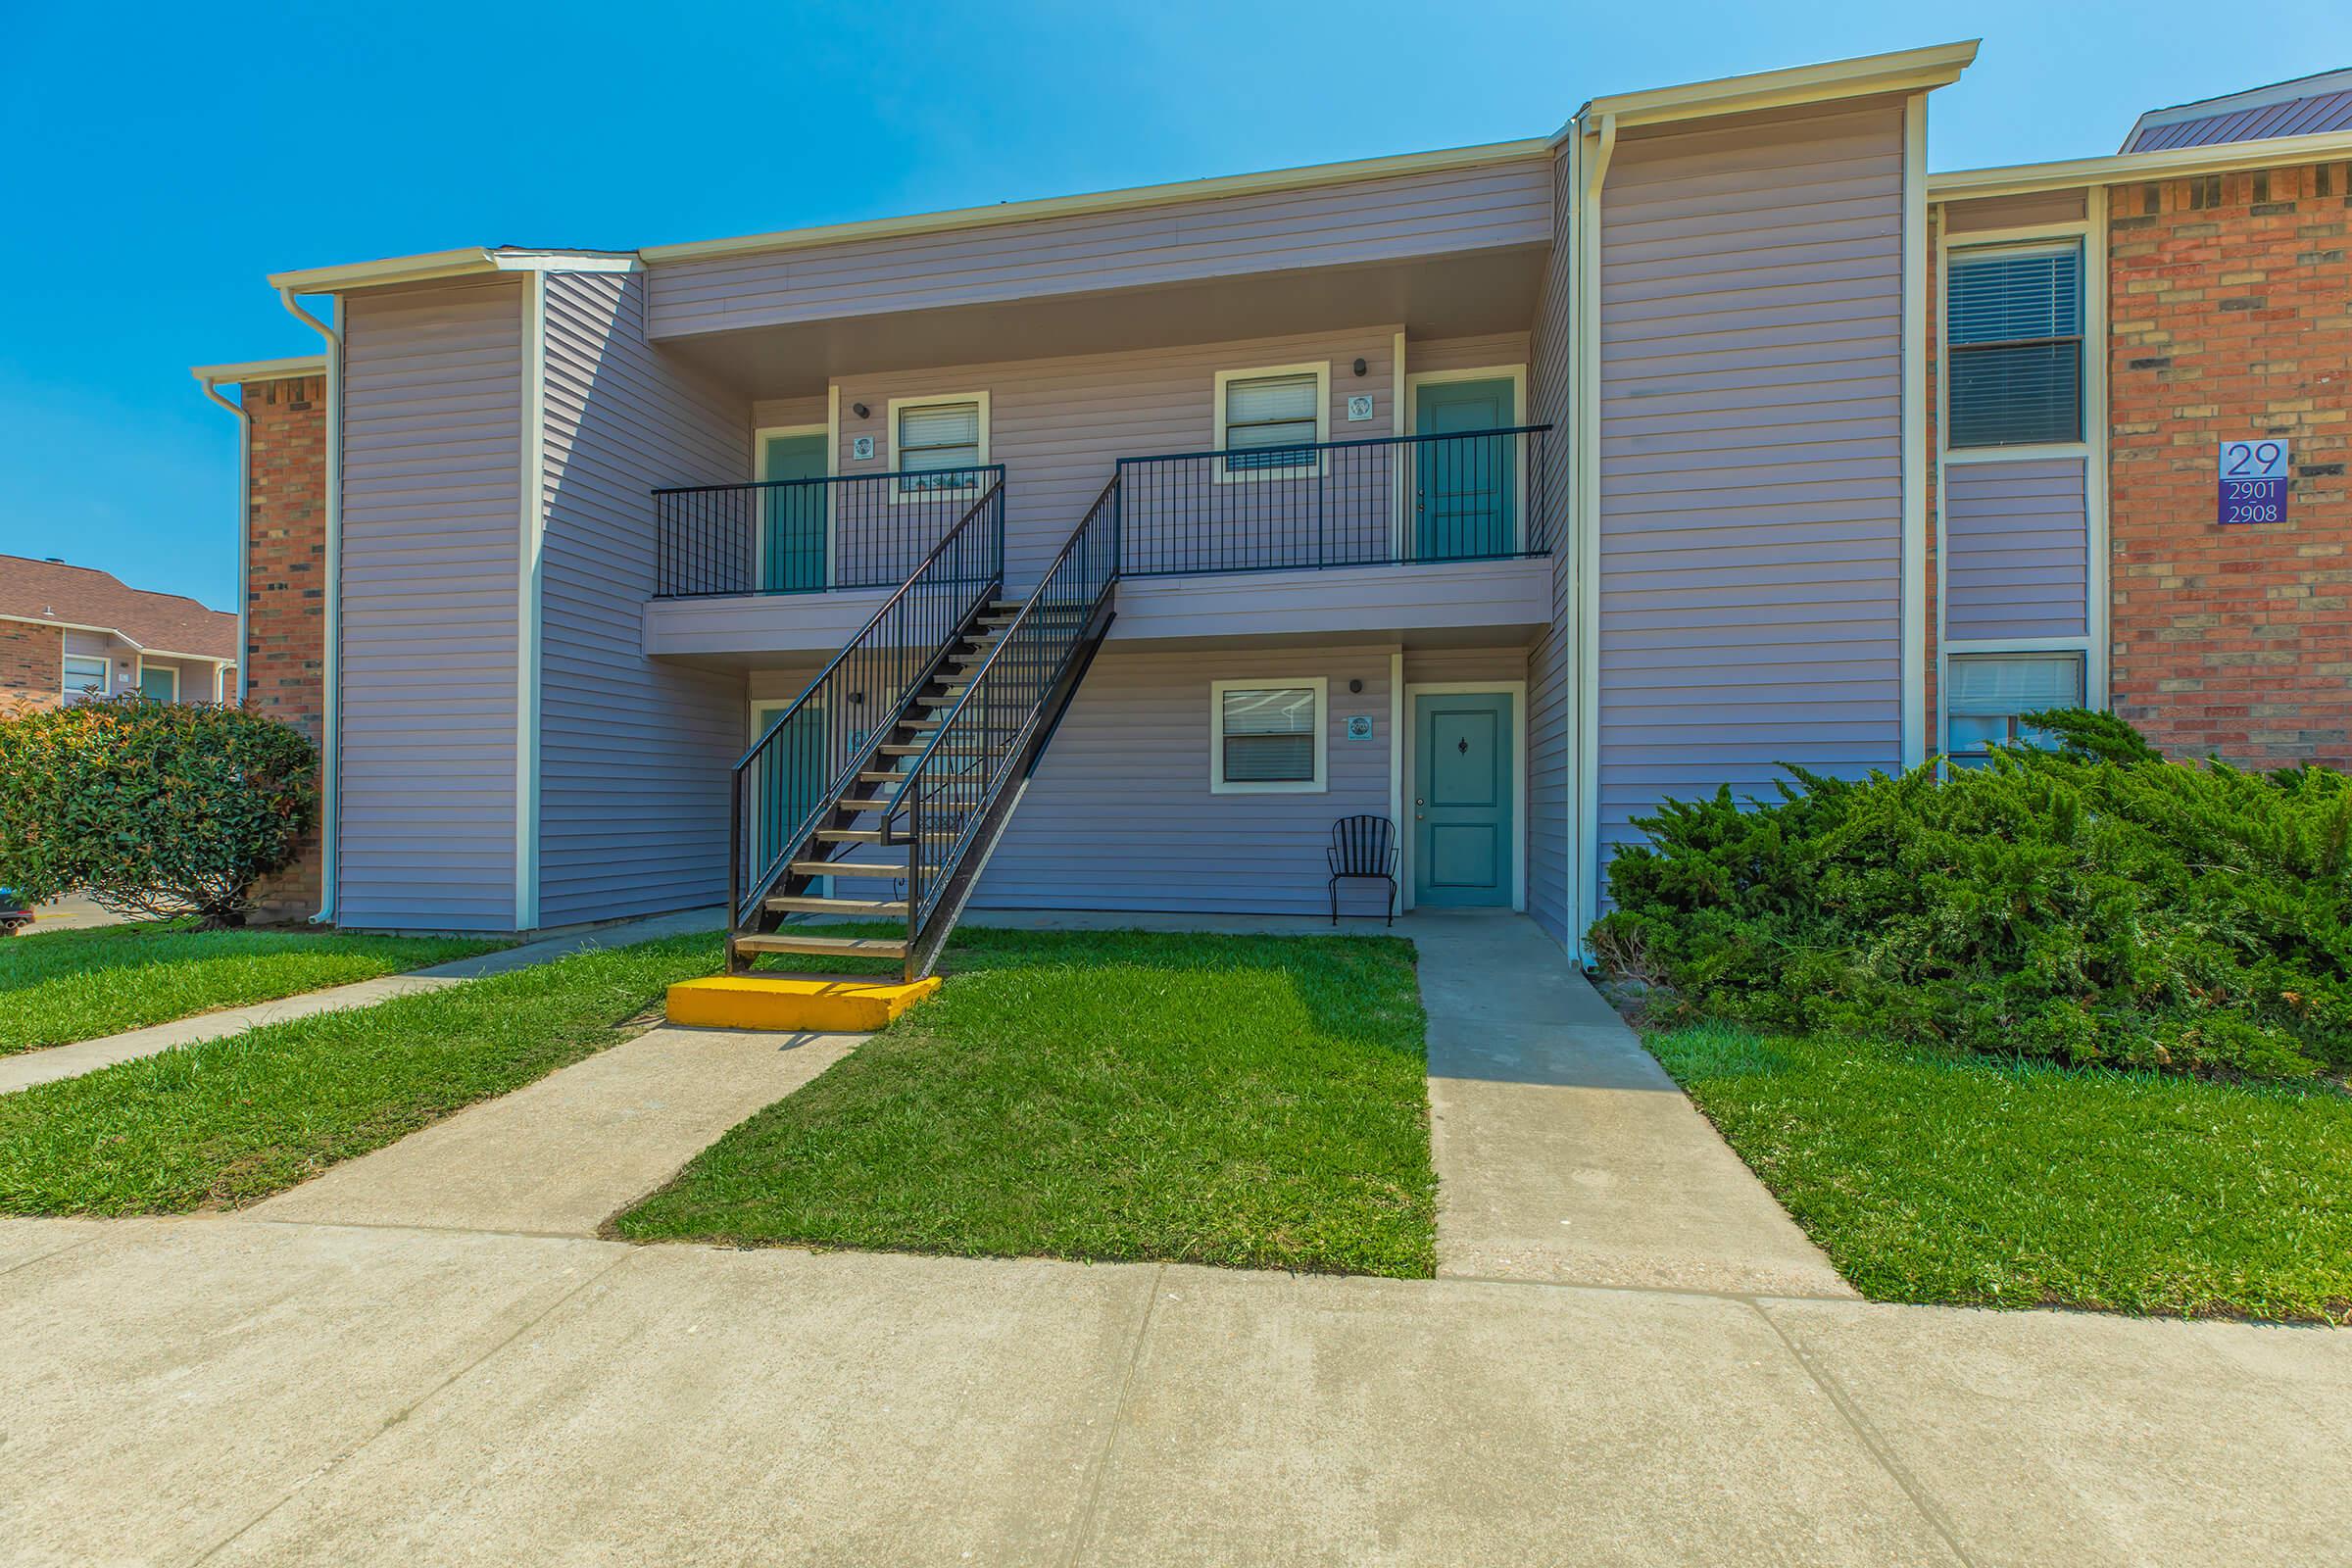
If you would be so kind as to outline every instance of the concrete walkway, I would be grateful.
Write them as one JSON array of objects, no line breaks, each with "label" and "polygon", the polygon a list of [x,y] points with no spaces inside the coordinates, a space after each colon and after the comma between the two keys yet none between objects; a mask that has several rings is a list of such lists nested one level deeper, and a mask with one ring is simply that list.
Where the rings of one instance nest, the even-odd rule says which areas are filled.
[{"label": "concrete walkway", "polygon": [[621,946],[666,936],[721,929],[720,910],[713,908],[647,918],[540,940],[491,954],[241,1007],[220,1010],[126,1032],[0,1057],[0,1094],[85,1073],[178,1047],[237,1034],[264,1024],[371,1005],[394,998],[510,971],[592,949]]},{"label": "concrete walkway", "polygon": [[1489,1281],[1396,1282],[1167,1268],[653,1247],[466,1231],[258,1222],[252,1218],[1,1223],[0,1557],[14,1563],[656,1564],[1973,1564],[2328,1563],[2352,1537],[2352,1334]]},{"label": "concrete walkway", "polygon": [[657,1188],[731,1127],[808,1083],[866,1038],[855,1035],[782,1035],[662,1026],[577,1062],[512,1094],[480,1103],[244,1211],[255,1220],[412,1226],[547,1235],[594,1236],[604,1221]]}]

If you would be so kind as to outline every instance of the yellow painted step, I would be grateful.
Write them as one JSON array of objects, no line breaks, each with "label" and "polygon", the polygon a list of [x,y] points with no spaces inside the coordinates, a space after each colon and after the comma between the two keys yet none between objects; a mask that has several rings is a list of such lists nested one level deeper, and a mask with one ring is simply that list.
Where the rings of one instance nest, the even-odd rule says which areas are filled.
[{"label": "yellow painted step", "polygon": [[937,976],[906,983],[847,977],[754,974],[712,976],[673,984],[667,991],[666,1015],[669,1022],[682,1025],[804,1033],[865,1033],[880,1029],[910,1006],[934,993],[942,983]]}]

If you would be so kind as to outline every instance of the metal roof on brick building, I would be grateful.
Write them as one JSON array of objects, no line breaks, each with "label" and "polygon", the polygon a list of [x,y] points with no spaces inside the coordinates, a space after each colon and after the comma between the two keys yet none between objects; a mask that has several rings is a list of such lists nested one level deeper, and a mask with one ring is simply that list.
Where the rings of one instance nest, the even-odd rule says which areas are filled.
[{"label": "metal roof on brick building", "polygon": [[2142,114],[2120,150],[2130,153],[2312,134],[2352,128],[2352,70],[2338,70]]}]

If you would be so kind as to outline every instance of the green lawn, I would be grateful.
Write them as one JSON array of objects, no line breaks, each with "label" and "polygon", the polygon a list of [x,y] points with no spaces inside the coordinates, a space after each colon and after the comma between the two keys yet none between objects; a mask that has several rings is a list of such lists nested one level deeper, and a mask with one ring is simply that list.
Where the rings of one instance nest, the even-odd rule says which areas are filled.
[{"label": "green lawn", "polygon": [[510,944],[457,939],[379,937],[268,929],[200,931],[175,923],[161,926],[134,924],[30,934],[0,940],[0,1055],[76,1041],[390,974],[495,950]]},{"label": "green lawn", "polygon": [[591,953],[363,1008],[274,1024],[0,1097],[0,1212],[19,1214],[115,1214],[174,1212],[249,1203],[301,1182],[333,1164],[382,1147],[471,1102],[508,1092],[628,1037],[627,1021],[659,1004],[667,983],[717,969],[722,949],[716,936],[690,936]]},{"label": "green lawn", "polygon": [[1016,932],[966,927],[955,940],[945,990],[802,1090],[748,1120],[692,1162],[671,1185],[613,1221],[613,1232],[632,1239],[831,1246],[963,1254],[1181,1261],[1427,1278],[1434,1269],[1434,1196],[1424,1091],[1424,1024],[1408,943],[1396,939]]},{"label": "green lawn", "polygon": [[1720,1024],[1652,1033],[1646,1043],[1851,1283],[1874,1300],[2352,1320],[2352,1096],[2101,1070],[2020,1065],[1828,1040],[1768,1038]]}]

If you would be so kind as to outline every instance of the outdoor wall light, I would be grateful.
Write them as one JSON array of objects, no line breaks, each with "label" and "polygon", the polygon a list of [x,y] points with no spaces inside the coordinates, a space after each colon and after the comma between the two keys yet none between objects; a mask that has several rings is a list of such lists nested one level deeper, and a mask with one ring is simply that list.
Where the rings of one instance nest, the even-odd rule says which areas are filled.
[{"label": "outdoor wall light", "polygon": [[1359,678],[1353,678],[1348,681],[1348,690],[1350,694],[1360,694],[1363,690],[1363,681]]},{"label": "outdoor wall light", "polygon": [[862,403],[853,403],[853,411],[857,417],[863,419],[870,416],[869,407]]},{"label": "outdoor wall light", "polygon": [[1364,358],[1358,357],[1353,362],[1352,366],[1353,373],[1360,378],[1367,373],[1367,363]]}]

